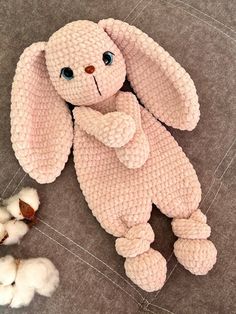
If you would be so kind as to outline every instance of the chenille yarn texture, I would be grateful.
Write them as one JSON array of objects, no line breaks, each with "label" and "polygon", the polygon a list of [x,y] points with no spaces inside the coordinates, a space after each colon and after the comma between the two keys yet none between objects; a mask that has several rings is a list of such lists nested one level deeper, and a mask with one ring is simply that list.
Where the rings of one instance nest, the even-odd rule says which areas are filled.
[{"label": "chenille yarn texture", "polygon": [[[199,119],[199,105],[195,87],[189,75],[165,50],[140,30],[124,22],[112,19],[101,20],[98,24],[88,21],[77,21],[68,24],[53,34],[48,41],[33,44],[24,51],[18,63],[12,89],[11,126],[13,147],[17,157],[24,170],[40,183],[48,183],[54,181],[63,168],[68,157],[73,139],[74,159],[77,176],[84,195],[92,212],[105,230],[118,238],[116,242],[116,251],[125,258],[125,268],[127,276],[140,287],[147,291],[155,291],[163,286],[166,276],[166,262],[164,257],[150,246],[154,239],[154,232],[149,222],[153,202],[168,217],[174,218],[172,225],[174,233],[179,237],[174,246],[174,252],[179,262],[187,269],[195,274],[206,274],[213,266],[216,260],[216,248],[209,239],[210,229],[204,216],[198,208],[201,197],[201,189],[195,170],[178,144],[158,119],[170,126],[184,130],[193,130]],[[142,107],[134,94],[120,91],[126,76],[144,107]],[[73,111],[74,121],[74,133],[71,117],[66,105],[66,101],[76,106]],[[70,68],[70,78],[61,75],[63,68]],[[107,51],[113,56],[104,63],[104,55]],[[89,66],[94,70],[88,73],[84,70]]]}]

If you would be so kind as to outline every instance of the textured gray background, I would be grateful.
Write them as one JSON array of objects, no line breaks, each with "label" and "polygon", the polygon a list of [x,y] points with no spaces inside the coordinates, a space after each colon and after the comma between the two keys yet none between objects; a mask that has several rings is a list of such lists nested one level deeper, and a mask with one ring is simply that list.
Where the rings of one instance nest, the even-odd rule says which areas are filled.
[{"label": "textured gray background", "polygon": [[[41,198],[40,223],[26,235],[20,246],[0,247],[0,256],[10,253],[20,257],[47,256],[53,261],[60,271],[61,285],[51,299],[36,296],[30,307],[15,311],[5,308],[0,308],[0,313],[80,313],[84,314],[103,313],[199,313],[236,313],[235,296],[236,271],[235,266],[236,240],[235,225],[235,182],[236,164],[234,159],[236,147],[234,139],[236,119],[235,115],[236,91],[235,77],[236,65],[236,1],[195,0],[128,0],[91,1],[81,0],[42,1],[32,0],[0,0],[0,7],[0,167],[0,196],[8,197],[23,186],[35,186],[38,190]],[[81,19],[97,20],[107,17],[112,17],[126,21],[138,27],[151,36],[184,66],[195,81],[201,104],[201,120],[194,132],[171,131],[184,149],[195,167],[202,185],[203,193],[202,209],[207,213],[209,223],[212,227],[212,239],[218,250],[218,261],[215,267],[206,277],[195,277],[178,264],[172,252],[175,239],[171,232],[170,221],[155,209],[152,215],[151,222],[156,232],[156,240],[154,246],[159,249],[168,260],[168,275],[166,284],[160,292],[148,294],[134,286],[125,276],[123,268],[123,259],[115,253],[114,238],[103,231],[91,213],[79,189],[71,156],[62,174],[52,185],[39,185],[28,177],[19,166],[11,147],[9,117],[11,85],[17,60],[25,47],[36,41],[45,40],[56,30],[70,21]]]}]

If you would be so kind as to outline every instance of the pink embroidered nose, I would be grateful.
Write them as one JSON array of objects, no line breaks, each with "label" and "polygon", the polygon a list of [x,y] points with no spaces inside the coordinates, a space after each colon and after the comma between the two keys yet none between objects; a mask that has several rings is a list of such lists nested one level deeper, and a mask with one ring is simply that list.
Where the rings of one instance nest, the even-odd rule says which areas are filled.
[{"label": "pink embroidered nose", "polygon": [[90,66],[85,67],[85,72],[89,74],[91,74],[95,71],[95,67],[92,65],[88,65]]}]

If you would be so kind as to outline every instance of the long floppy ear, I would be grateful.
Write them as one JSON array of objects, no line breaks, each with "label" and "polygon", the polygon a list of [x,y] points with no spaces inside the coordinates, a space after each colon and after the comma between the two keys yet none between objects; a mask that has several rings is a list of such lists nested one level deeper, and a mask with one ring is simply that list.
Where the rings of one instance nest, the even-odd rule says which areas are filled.
[{"label": "long floppy ear", "polygon": [[200,116],[198,99],[194,84],[188,73],[160,46],[146,34],[141,31],[137,28],[119,20],[109,19],[101,20],[98,24],[105,30],[121,51],[126,61],[127,73],[128,79],[137,95],[141,101],[150,111],[156,118],[173,127],[184,130],[192,130],[196,125]]},{"label": "long floppy ear", "polygon": [[23,168],[30,176],[40,183],[48,183],[54,181],[56,177],[60,174],[68,158],[72,144],[73,131],[71,115],[63,99],[56,92],[50,80],[46,66],[45,53],[46,42],[39,42],[33,44],[24,50],[17,65],[16,71],[12,87],[11,102],[11,138],[16,157]]}]

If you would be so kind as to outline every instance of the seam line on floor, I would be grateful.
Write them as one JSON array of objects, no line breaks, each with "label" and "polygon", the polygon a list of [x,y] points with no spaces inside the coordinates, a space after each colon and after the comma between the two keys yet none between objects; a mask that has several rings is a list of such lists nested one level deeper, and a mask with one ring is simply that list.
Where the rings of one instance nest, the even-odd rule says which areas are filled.
[{"label": "seam line on floor", "polygon": [[200,13],[201,14],[202,14],[213,20],[218,23],[222,25],[226,28],[230,30],[231,31],[236,34],[236,31],[232,28],[223,23],[210,15],[209,15],[206,13],[189,4],[184,2],[185,1],[178,0],[174,0],[177,2],[179,2],[185,5],[186,6],[187,6]]},{"label": "seam line on floor", "polygon": [[21,167],[19,167],[16,171],[14,175],[13,175],[11,179],[6,186],[1,195],[2,200],[3,199],[6,191],[8,190],[11,185],[11,184],[21,169]]},{"label": "seam line on floor", "polygon": [[27,173],[25,173],[15,188],[11,195],[12,196],[13,196],[15,192],[16,192],[18,188],[21,184],[21,182],[22,184],[24,180],[27,175]]},{"label": "seam line on floor", "polygon": [[228,38],[232,41],[234,42],[234,46],[236,44],[236,40],[232,37],[217,27],[204,20],[196,15],[192,13],[191,13],[188,11],[179,6],[175,5],[171,2],[169,1],[171,0],[159,0],[160,2],[164,1],[171,6],[175,8],[183,11],[188,14],[192,16],[196,19],[206,24],[212,28],[216,30],[220,33],[224,35],[224,36]]},{"label": "seam line on floor", "polygon": [[137,16],[133,18],[133,19],[129,22],[133,24],[134,22],[143,12],[152,2],[154,0],[150,0],[140,11],[141,12],[138,12]]},{"label": "seam line on floor", "polygon": [[118,276],[125,282],[133,289],[137,292],[142,299],[143,300],[145,299],[143,295],[137,290],[135,286],[134,286],[127,280],[102,260],[100,259],[95,255],[76,242],[58,230],[46,222],[39,216],[38,220],[58,234],[67,240],[72,243],[86,253],[91,256],[96,260],[103,264],[105,266]]},{"label": "seam line on floor", "polygon": [[82,261],[84,263],[88,266],[92,268],[92,269],[96,271],[104,277],[111,282],[117,287],[120,289],[126,294],[135,302],[140,306],[141,306],[141,303],[137,300],[130,294],[124,289],[114,281],[108,276],[106,275],[97,268],[85,260],[77,254],[72,251],[62,244],[55,239],[50,236],[41,230],[37,227],[34,226],[34,230],[35,229],[46,237],[50,239],[50,240],[54,242],[58,245],[63,248],[70,253],[75,257]]},{"label": "seam line on floor", "polygon": [[124,21],[125,23],[128,19],[136,9],[144,0],[140,0],[130,12],[124,19]]}]

